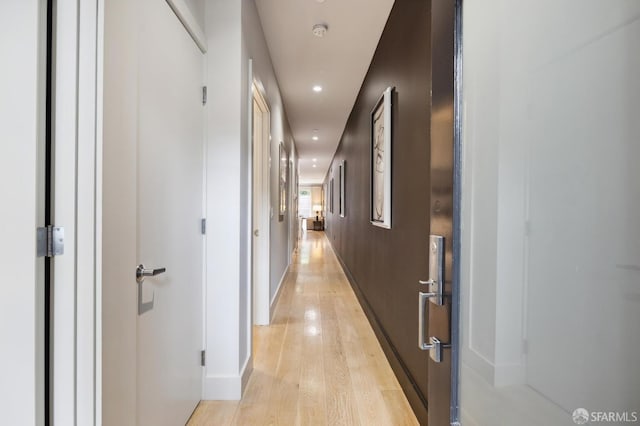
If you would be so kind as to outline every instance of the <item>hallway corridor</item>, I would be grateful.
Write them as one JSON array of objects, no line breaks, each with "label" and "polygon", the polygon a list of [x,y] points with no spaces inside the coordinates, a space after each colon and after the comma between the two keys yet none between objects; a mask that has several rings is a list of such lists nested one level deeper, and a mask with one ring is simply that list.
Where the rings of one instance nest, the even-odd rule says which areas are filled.
[{"label": "hallway corridor", "polygon": [[306,231],[302,236],[299,249],[284,283],[271,326],[254,327],[254,368],[242,401],[202,401],[188,424],[193,425],[379,425],[384,426],[417,425],[416,419],[340,266],[323,232]]}]

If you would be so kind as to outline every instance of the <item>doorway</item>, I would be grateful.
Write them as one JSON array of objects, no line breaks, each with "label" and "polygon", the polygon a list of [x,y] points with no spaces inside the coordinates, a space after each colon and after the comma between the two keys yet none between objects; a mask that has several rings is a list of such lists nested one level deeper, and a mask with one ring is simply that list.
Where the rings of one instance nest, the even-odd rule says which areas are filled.
[{"label": "doorway", "polygon": [[253,123],[252,127],[253,153],[253,213],[252,275],[253,299],[253,309],[254,325],[268,325],[270,321],[270,285],[269,281],[270,273],[270,217],[271,213],[270,200],[270,163],[269,159],[270,147],[270,114],[268,106],[257,82],[253,83]]}]

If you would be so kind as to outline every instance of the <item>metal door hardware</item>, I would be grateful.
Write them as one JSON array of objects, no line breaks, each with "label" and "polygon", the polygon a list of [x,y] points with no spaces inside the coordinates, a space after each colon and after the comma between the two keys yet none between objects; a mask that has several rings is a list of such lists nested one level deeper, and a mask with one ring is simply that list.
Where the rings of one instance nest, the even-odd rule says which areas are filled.
[{"label": "metal door hardware", "polygon": [[432,303],[439,306],[444,304],[444,237],[436,235],[431,235],[429,245],[429,276],[427,281],[419,280],[419,284],[428,286],[429,293],[420,293],[426,295]]},{"label": "metal door hardware", "polygon": [[143,266],[145,265],[139,264],[136,270],[136,280],[139,284],[143,282],[145,277],[151,276],[155,276],[160,274],[166,272],[166,268],[147,269]]},{"label": "metal door hardware", "polygon": [[253,233],[255,237],[259,237],[259,229],[255,229]]},{"label": "metal door hardware", "polygon": [[160,274],[166,272],[166,268],[146,269],[141,263],[136,269],[136,280],[138,287],[138,315],[141,315],[149,310],[153,309],[155,296],[154,293],[150,302],[142,302],[143,294],[142,287],[145,277],[151,276],[155,276]]},{"label": "metal door hardware", "polygon": [[433,336],[429,338],[430,344],[422,343],[421,350],[428,350],[431,358],[434,362],[438,363],[442,362],[443,356],[443,349],[452,347],[450,344],[444,344],[437,338]]},{"label": "metal door hardware", "polygon": [[52,257],[64,254],[64,227],[56,227],[49,225],[49,226],[37,228],[37,257]]},{"label": "metal door hardware", "polygon": [[442,361],[442,352],[443,348],[449,348],[450,344],[444,344],[437,338],[433,336],[429,338],[429,343],[425,343],[425,335],[424,324],[427,300],[431,297],[428,293],[419,292],[419,308],[418,315],[419,319],[418,336],[418,347],[422,350],[427,350],[430,352],[430,356],[432,360],[438,363]]}]

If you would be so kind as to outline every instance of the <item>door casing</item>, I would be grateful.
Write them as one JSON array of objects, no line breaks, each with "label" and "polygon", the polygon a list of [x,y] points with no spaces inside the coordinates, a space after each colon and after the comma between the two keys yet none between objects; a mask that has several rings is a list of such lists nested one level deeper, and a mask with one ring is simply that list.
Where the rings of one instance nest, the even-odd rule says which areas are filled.
[{"label": "door casing", "polygon": [[[255,325],[268,325],[270,321],[270,250],[269,246],[270,240],[270,187],[269,183],[270,175],[269,155],[270,151],[270,111],[259,82],[254,81],[252,88],[253,98],[252,118],[253,163],[252,167],[253,177],[253,222],[251,231],[252,239],[252,266],[253,310],[254,321]],[[258,236],[254,235],[258,230]]]}]

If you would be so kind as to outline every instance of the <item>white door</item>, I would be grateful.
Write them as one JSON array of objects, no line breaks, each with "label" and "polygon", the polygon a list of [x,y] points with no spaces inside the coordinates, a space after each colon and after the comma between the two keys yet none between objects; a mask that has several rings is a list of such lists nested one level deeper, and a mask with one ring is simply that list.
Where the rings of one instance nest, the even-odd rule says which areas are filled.
[{"label": "white door", "polygon": [[140,20],[139,43],[138,105],[137,262],[148,268],[167,268],[165,273],[144,279],[139,303],[151,309],[139,314],[137,324],[137,422],[139,426],[184,425],[201,397],[202,377],[200,358],[203,343],[202,288],[203,236],[200,231],[203,208],[203,140],[204,118],[201,93],[203,78],[203,54],[165,1],[144,0]]},{"label": "white door", "polygon": [[0,413],[2,424],[30,425],[43,424],[43,322],[43,259],[36,259],[36,227],[44,225],[43,208],[44,192],[39,191],[43,175],[38,173],[43,169],[37,165],[42,159],[39,152],[43,113],[44,86],[39,85],[40,72],[45,63],[41,60],[40,1],[0,1],[0,55],[3,59],[0,83],[0,230],[3,242],[0,246],[0,340],[3,344],[0,353]]},{"label": "white door", "polygon": [[587,0],[578,2],[490,0],[464,3],[464,137],[462,255],[462,306],[461,395],[462,423],[466,425],[515,425],[636,424],[640,417],[640,371],[638,367],[640,310],[640,138],[640,2]]},{"label": "white door", "polygon": [[270,321],[269,246],[270,237],[269,222],[269,134],[270,130],[269,111],[265,101],[258,90],[254,86],[253,105],[253,236],[253,269],[252,273],[253,281],[253,311],[254,323],[258,325],[268,325]]}]

